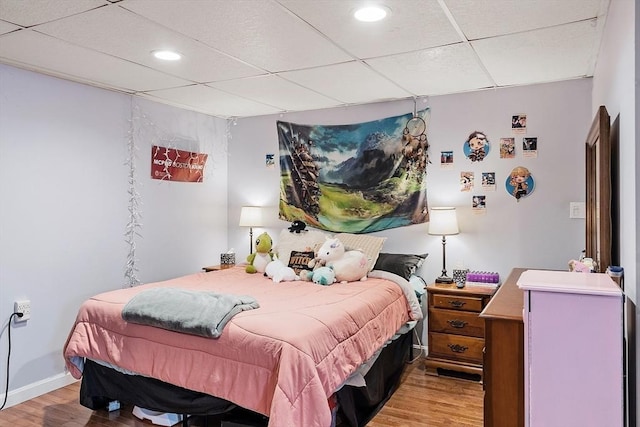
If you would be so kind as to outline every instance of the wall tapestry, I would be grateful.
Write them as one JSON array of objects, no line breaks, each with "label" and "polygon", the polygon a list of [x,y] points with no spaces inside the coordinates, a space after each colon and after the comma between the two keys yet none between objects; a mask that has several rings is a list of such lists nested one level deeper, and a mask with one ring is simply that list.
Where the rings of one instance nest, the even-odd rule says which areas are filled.
[{"label": "wall tapestry", "polygon": [[209,154],[197,153],[171,148],[156,146],[152,146],[151,155],[152,153],[151,174],[152,179],[188,182],[203,182],[204,168]]},{"label": "wall tapestry", "polygon": [[280,121],[277,122],[280,155],[281,181],[279,216],[286,221],[301,220],[314,227],[334,232],[366,233],[421,223],[428,222],[428,209],[426,197],[426,167],[429,162],[426,131],[430,110],[426,109],[419,112],[362,123],[346,125],[303,125]]}]

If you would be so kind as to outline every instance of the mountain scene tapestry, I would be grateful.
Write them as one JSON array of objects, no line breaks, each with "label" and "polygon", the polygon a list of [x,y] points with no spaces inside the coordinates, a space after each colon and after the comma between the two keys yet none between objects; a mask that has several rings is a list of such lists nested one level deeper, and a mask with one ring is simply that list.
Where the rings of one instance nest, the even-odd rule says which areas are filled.
[{"label": "mountain scene tapestry", "polygon": [[429,162],[428,153],[429,146],[426,134],[429,112],[429,108],[413,114],[409,114],[356,124],[342,125],[308,125],[277,121],[281,174],[279,218],[286,221],[301,220],[312,227],[333,232],[366,233],[427,222],[429,217],[426,196],[426,167]]}]

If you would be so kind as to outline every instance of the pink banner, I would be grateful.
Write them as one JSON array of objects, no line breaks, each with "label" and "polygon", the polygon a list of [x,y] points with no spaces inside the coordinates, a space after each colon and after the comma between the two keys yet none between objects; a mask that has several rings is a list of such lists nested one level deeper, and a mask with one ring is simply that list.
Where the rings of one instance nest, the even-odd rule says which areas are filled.
[{"label": "pink banner", "polygon": [[176,149],[156,146],[152,146],[151,178],[163,180],[187,182],[203,182],[204,169],[208,156],[208,154],[190,152]]}]

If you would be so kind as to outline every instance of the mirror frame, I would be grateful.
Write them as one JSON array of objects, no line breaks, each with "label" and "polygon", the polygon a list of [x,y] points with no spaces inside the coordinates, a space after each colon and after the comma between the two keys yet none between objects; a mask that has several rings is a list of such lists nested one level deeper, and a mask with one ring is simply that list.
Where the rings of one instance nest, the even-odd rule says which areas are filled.
[{"label": "mirror frame", "polygon": [[592,258],[595,262],[595,272],[604,272],[612,261],[612,231],[611,208],[611,153],[610,130],[610,117],[605,107],[600,106],[594,119],[586,140],[586,257]]}]

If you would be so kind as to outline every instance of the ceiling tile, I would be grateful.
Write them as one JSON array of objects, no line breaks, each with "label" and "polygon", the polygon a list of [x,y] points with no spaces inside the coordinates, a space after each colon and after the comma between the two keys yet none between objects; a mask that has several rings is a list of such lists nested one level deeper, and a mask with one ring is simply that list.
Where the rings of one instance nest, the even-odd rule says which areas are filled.
[{"label": "ceiling tile", "polygon": [[20,29],[21,27],[17,25],[12,24],[8,22],[0,20],[0,34],[3,34]]},{"label": "ceiling tile", "polygon": [[456,21],[468,39],[471,40],[538,29],[597,17],[602,3],[608,3],[608,0],[484,0],[475,2],[474,7],[469,7],[469,0],[444,0]]},{"label": "ceiling tile", "polygon": [[185,7],[185,2],[178,0],[165,0],[160,2],[151,0],[130,1],[126,0],[118,4],[137,13],[200,41],[232,56],[262,69],[273,72],[312,67],[348,61],[350,57],[331,43],[327,39],[273,1],[236,0],[232,1],[201,1],[196,3],[197,7]]},{"label": "ceiling tile", "polygon": [[[263,72],[215,51],[199,42],[154,23],[116,5],[112,5],[39,26],[37,30],[64,40],[156,69],[175,76],[201,83],[259,75]],[[171,49],[179,52],[184,56],[181,61],[162,61],[153,57],[150,52],[157,49]]]},{"label": "ceiling tile", "polygon": [[[498,85],[518,85],[545,82],[586,76],[591,68],[593,46],[596,39],[596,25],[591,21],[586,21],[534,31],[487,39],[472,42],[473,47]],[[505,52],[511,52],[505,56]]]},{"label": "ceiling tile", "polygon": [[297,71],[278,73],[281,77],[313,90],[341,101],[346,104],[365,103],[389,99],[406,98],[412,95],[374,71],[366,65],[355,61],[347,63]]},{"label": "ceiling tile", "polygon": [[479,64],[476,56],[468,44],[463,43],[434,48],[416,52],[368,60],[366,61],[371,67],[399,84],[417,96],[424,95],[431,95],[460,92],[489,87],[494,85]]},{"label": "ceiling tile", "polygon": [[342,104],[340,101],[329,98],[285,80],[275,75],[271,75],[209,84],[211,86],[229,93],[255,100],[262,103],[274,106],[287,111],[298,111],[334,107]]},{"label": "ceiling tile", "polygon": [[82,12],[108,4],[108,2],[103,0],[0,0],[0,16],[4,20],[20,26],[27,27],[51,21]]},{"label": "ceiling tile", "polygon": [[46,73],[78,80],[103,87],[109,87],[130,92],[148,90],[170,86],[182,86],[190,82],[155,71],[148,68],[79,47],[30,30],[21,30],[0,36],[0,59],[10,64],[21,65],[27,68],[37,68]]},{"label": "ceiling tile", "polygon": [[275,114],[282,111],[277,108],[262,104],[254,101],[221,91],[205,85],[194,85],[185,87],[147,92],[146,94],[140,94],[140,96],[150,99],[155,99],[175,106],[184,107],[194,110],[221,117],[239,117]]},{"label": "ceiling tile", "polygon": [[353,18],[353,13],[357,6],[362,5],[362,0],[325,0],[317,1],[277,0],[283,5],[297,15],[301,17],[352,54],[360,58],[366,58],[406,52],[459,42],[462,40],[436,1],[412,0],[387,0],[382,3],[391,9],[391,13],[383,21],[372,23],[359,22]]}]

